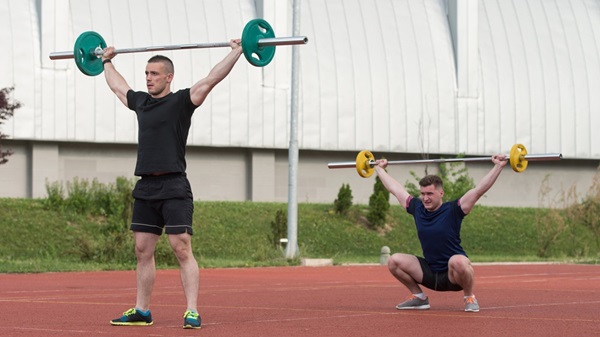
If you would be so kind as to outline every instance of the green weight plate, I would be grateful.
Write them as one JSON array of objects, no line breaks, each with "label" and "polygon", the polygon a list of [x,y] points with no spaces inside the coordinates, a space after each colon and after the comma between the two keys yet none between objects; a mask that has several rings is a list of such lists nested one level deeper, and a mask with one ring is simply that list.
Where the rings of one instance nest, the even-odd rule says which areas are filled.
[{"label": "green weight plate", "polygon": [[273,29],[268,22],[262,19],[255,19],[248,22],[245,27],[242,34],[241,41],[244,55],[250,64],[259,67],[263,67],[270,63],[274,56],[275,52],[275,46],[266,46],[260,47],[258,44],[258,40],[266,38],[274,38],[275,36]]},{"label": "green weight plate", "polygon": [[103,72],[103,66],[101,58],[95,55],[94,51],[98,46],[102,49],[106,48],[106,44],[105,41],[100,34],[92,31],[88,31],[81,34],[77,39],[74,46],[74,56],[75,62],[80,71],[86,75],[91,76],[96,76]]}]

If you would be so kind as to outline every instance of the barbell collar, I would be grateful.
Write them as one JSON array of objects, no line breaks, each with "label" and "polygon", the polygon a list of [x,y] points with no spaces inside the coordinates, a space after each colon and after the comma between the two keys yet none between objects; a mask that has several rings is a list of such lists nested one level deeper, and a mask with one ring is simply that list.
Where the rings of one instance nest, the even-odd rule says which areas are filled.
[{"label": "barbell collar", "polygon": [[[208,48],[213,48],[228,47],[230,46],[229,42],[216,42],[212,43],[183,44],[171,45],[143,47],[132,48],[116,49],[114,53],[118,54],[145,52],[171,50],[197,49]],[[307,44],[308,40],[307,36],[297,36],[293,37],[280,37],[259,39],[257,43],[259,47],[287,45],[296,45]],[[75,57],[73,51],[64,51],[62,52],[53,52],[49,54],[49,58],[52,60],[71,59]],[[97,48],[90,52],[94,54],[98,57],[102,56],[104,52],[102,48]]]},{"label": "barbell collar", "polygon": [[562,159],[562,154],[560,153],[552,153],[550,154],[527,154],[523,156],[525,160],[530,161],[557,161]]},{"label": "barbell collar", "polygon": [[52,60],[71,59],[75,58],[74,57],[74,55],[72,51],[65,51],[61,52],[52,52],[49,54],[49,58]]},{"label": "barbell collar", "polygon": [[337,162],[335,163],[328,163],[328,168],[332,169],[351,168],[356,168],[356,162]]},{"label": "barbell collar", "polygon": [[298,36],[296,37],[282,37],[268,38],[258,39],[258,47],[271,46],[295,45],[307,44],[309,39],[305,36]]}]

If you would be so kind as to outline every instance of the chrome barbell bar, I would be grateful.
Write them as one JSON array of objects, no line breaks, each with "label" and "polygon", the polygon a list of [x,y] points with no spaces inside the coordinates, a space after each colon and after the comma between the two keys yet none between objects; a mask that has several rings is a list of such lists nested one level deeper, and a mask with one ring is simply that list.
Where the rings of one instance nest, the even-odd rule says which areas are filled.
[{"label": "chrome barbell bar", "polygon": [[[459,162],[478,162],[489,161],[491,160],[491,156],[489,157],[453,158],[425,159],[415,160],[408,160],[388,161],[388,165],[415,164],[436,163]],[[558,153],[550,153],[548,154],[527,154],[523,156],[523,159],[530,161],[553,161],[562,159],[562,154]],[[328,163],[328,168],[332,169],[347,168],[356,168],[356,162],[338,162],[336,163]],[[368,164],[372,167],[376,166],[376,161],[370,160]],[[510,155],[506,155],[505,160],[509,160]]]},{"label": "chrome barbell bar", "polygon": [[[145,52],[171,50],[199,49],[208,48],[230,47],[229,42],[216,42],[214,43],[179,44],[173,45],[143,47],[116,49],[114,53],[118,54]],[[259,39],[257,43],[259,47],[271,46],[296,45],[307,44],[308,40],[307,36],[299,36],[295,37],[280,37]],[[52,60],[71,59],[75,57],[73,51],[64,51],[62,52],[53,52],[49,54],[49,58]],[[97,57],[101,57],[104,52],[102,48],[96,48],[93,52]]]}]

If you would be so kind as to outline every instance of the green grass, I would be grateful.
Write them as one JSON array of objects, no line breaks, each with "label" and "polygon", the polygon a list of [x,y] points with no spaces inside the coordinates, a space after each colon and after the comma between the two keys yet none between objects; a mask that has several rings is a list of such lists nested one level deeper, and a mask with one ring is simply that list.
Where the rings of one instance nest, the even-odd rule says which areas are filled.
[{"label": "green grass", "polygon": [[[126,222],[117,218],[79,213],[63,209],[48,209],[44,200],[18,199],[0,199],[0,268],[2,273],[26,272],[105,270],[126,270],[135,268],[133,241]],[[598,263],[600,250],[594,235],[588,228],[575,224],[563,230],[552,242],[545,256],[539,257],[539,248],[543,237],[539,223],[550,210],[523,208],[503,208],[478,206],[464,219],[462,233],[463,246],[474,262],[537,261],[575,261]],[[297,265],[299,260],[286,260],[282,251],[270,243],[271,225],[278,210],[287,211],[287,205],[282,203],[230,202],[195,202],[193,247],[199,264],[202,268],[273,266]],[[332,204],[299,204],[298,239],[301,258],[332,258],[335,263],[378,263],[381,246],[389,246],[392,252],[421,253],[412,218],[399,206],[392,206],[386,228],[378,231],[368,228],[365,219],[368,210],[366,206],[353,206],[346,217],[334,213]],[[164,235],[157,248],[156,259],[158,268],[175,268],[177,264]]]}]

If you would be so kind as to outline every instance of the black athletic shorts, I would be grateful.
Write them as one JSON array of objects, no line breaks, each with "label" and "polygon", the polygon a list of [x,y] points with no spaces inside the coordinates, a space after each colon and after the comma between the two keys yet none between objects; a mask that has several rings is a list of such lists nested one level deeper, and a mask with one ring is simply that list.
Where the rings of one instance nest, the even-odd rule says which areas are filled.
[{"label": "black athletic shorts", "polygon": [[423,279],[421,283],[424,287],[437,291],[458,291],[463,290],[461,286],[450,282],[448,275],[448,271],[440,272],[433,272],[424,258],[420,257],[417,257],[420,263],[423,274]]},{"label": "black athletic shorts", "polygon": [[135,199],[133,207],[132,223],[130,229],[134,231],[152,233],[157,235],[161,235],[163,231],[167,234],[178,234],[187,233],[193,236],[192,221],[194,207],[191,189],[185,173],[177,173],[158,176],[144,176],[137,182],[132,194]]}]

